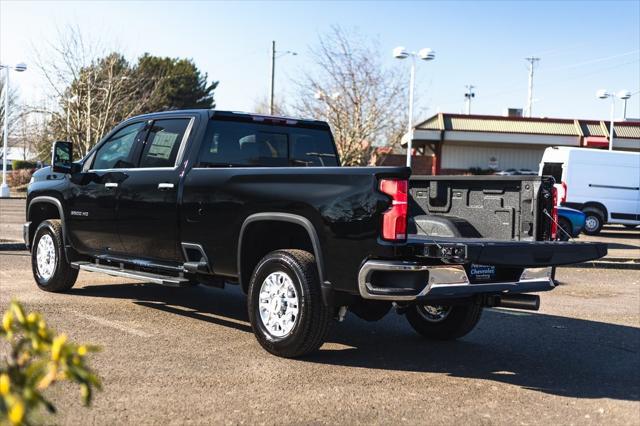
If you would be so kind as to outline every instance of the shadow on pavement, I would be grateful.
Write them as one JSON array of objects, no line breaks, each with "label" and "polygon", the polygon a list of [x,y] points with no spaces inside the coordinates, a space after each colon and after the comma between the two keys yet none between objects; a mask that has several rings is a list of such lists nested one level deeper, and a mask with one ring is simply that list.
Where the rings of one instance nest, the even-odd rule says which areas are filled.
[{"label": "shadow on pavement", "polygon": [[478,326],[473,332],[461,340],[448,342],[427,341],[413,332],[402,318],[391,315],[383,323],[371,324],[356,319],[335,327],[332,340],[352,348],[336,351],[324,350],[307,358],[307,361],[347,366],[403,371],[441,373],[456,377],[498,381],[551,394],[577,398],[607,398],[638,401],[640,397],[640,328],[543,314],[533,314],[499,310],[486,310]]},{"label": "shadow on pavement", "polygon": [[[594,321],[535,313],[500,310],[486,310],[477,328],[463,339],[453,342],[440,342],[428,341],[414,333],[404,318],[392,313],[378,323],[367,323],[350,314],[343,323],[334,325],[327,342],[342,344],[338,350],[327,344],[318,352],[299,361],[352,367],[398,371],[440,373],[455,377],[496,381],[556,395],[578,398],[607,398],[636,401],[640,400],[640,328]],[[177,289],[148,284],[116,284],[90,286],[70,290],[71,295],[127,299],[138,305],[250,332],[246,310],[246,298],[239,288],[234,287],[224,291],[202,287]]]},{"label": "shadow on pavement", "polygon": [[625,244],[619,243],[612,243],[608,242],[607,245],[609,249],[621,249],[636,250],[640,250],[640,246],[636,245]]},{"label": "shadow on pavement", "polygon": [[[245,296],[239,291],[226,291],[200,286],[189,288],[174,288],[151,284],[136,284],[114,284],[92,285],[80,288],[73,288],[67,293],[73,295],[110,298],[117,299],[130,299],[134,304],[220,325],[246,332],[253,332],[248,324]],[[236,321],[246,322],[246,324],[240,324]]]}]

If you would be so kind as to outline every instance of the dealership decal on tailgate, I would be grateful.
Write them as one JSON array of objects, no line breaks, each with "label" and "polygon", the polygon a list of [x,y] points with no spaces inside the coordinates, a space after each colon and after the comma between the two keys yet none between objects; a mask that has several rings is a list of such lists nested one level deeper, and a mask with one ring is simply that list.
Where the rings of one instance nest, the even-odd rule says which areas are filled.
[{"label": "dealership decal on tailgate", "polygon": [[495,266],[489,265],[485,265],[471,264],[470,269],[470,275],[471,281],[490,281],[495,280],[496,272]]}]

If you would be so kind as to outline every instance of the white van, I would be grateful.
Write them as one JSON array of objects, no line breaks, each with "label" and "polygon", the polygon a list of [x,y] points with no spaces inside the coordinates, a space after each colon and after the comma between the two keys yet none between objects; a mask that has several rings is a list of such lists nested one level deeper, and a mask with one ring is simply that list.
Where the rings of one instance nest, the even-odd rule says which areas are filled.
[{"label": "white van", "polygon": [[633,228],[640,224],[640,153],[583,148],[553,147],[545,150],[540,166],[539,175],[554,176],[558,193],[558,198],[561,205],[583,211],[587,215],[585,225],[585,233],[592,235],[598,234],[605,223],[618,223]]}]

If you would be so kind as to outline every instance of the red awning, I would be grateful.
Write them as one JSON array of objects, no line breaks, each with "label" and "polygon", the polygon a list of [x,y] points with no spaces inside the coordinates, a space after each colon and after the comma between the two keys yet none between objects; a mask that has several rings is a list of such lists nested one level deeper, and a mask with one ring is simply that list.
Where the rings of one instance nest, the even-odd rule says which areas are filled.
[{"label": "red awning", "polygon": [[609,142],[607,137],[595,136],[589,136],[584,138],[585,140],[585,146],[590,147],[594,147],[598,148],[605,147],[605,148],[609,146]]}]

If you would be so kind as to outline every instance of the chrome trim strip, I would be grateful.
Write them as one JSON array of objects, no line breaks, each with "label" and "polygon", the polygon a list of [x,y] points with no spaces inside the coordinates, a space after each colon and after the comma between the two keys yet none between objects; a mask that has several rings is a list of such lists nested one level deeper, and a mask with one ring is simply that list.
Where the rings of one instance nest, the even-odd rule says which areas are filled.
[{"label": "chrome trim strip", "polygon": [[186,129],[181,142],[176,156],[176,160],[173,168],[178,168],[181,163],[187,143],[186,143],[189,138],[195,119],[195,117],[191,117],[190,121]]},{"label": "chrome trim strip", "polygon": [[172,285],[176,286],[188,282],[188,279],[180,277],[163,276],[161,275],[136,271],[121,269],[117,269],[113,267],[88,263],[78,262],[73,262],[71,266],[88,272],[98,272],[113,276],[122,277],[163,285]]},{"label": "chrome trim strip", "polygon": [[640,187],[617,186],[613,185],[606,185],[594,184],[590,184],[587,186],[595,188],[612,189],[633,190],[635,191],[640,189]]}]

